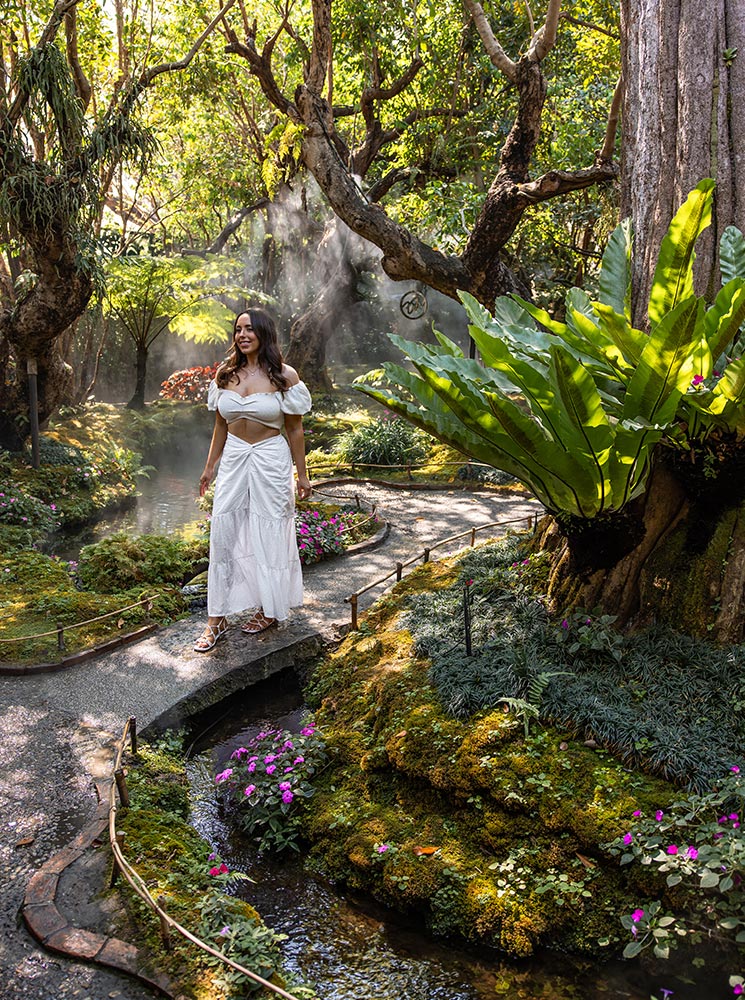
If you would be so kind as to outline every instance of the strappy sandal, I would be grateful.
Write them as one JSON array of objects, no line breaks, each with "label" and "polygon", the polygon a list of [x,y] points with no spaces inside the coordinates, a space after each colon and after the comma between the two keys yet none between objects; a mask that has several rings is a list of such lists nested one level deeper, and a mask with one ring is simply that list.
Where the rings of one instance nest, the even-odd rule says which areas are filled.
[{"label": "strappy sandal", "polygon": [[204,629],[200,637],[196,641],[193,648],[198,652],[207,652],[215,646],[218,640],[224,637],[228,629],[228,624],[227,619],[223,617],[215,626],[209,624],[205,625]]},{"label": "strappy sandal", "polygon": [[241,626],[241,630],[244,634],[251,635],[257,635],[273,627],[277,626],[277,619],[269,618],[261,612],[257,612],[247,623]]}]

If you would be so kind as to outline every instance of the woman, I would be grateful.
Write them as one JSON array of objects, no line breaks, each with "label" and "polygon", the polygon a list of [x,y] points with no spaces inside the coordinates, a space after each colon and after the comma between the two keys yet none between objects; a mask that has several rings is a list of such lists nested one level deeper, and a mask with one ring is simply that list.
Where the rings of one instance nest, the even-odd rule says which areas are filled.
[{"label": "woman", "polygon": [[216,464],[220,461],[211,520],[208,584],[208,622],[194,647],[199,653],[209,651],[228,629],[227,615],[254,607],[259,608],[241,631],[254,636],[286,619],[290,608],[302,604],[303,593],[301,567],[296,541],[294,517],[293,461],[297,471],[297,490],[300,500],[310,496],[311,488],[306,469],[302,415],[311,409],[311,397],[295,370],[283,363],[273,319],[262,309],[249,309],[235,318],[232,352],[218,370],[208,392],[208,408],[216,411],[214,431],[204,471],[198,485],[203,496],[212,479]]}]

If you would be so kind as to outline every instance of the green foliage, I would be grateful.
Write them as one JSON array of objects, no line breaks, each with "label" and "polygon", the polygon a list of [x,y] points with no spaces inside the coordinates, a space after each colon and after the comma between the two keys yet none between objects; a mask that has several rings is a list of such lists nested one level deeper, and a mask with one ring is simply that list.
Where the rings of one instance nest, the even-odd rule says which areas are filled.
[{"label": "green foliage", "polygon": [[208,544],[203,540],[188,542],[175,538],[156,535],[131,536],[126,533],[117,533],[95,544],[84,546],[80,552],[78,572],[81,585],[86,589],[104,593],[113,593],[147,585],[180,584],[195,573],[195,565],[206,558]]},{"label": "green foliage", "polygon": [[81,467],[87,464],[88,460],[81,450],[73,445],[65,444],[53,437],[42,435],[39,440],[40,461],[42,465]]},{"label": "green foliage", "polygon": [[[624,637],[613,629],[611,616],[577,612],[557,623],[533,595],[514,541],[472,549],[460,562],[459,579],[450,586],[411,597],[402,624],[412,633],[417,653],[431,658],[430,678],[448,712],[462,720],[506,702],[528,723],[529,705],[540,704],[540,720],[564,727],[577,736],[592,737],[631,767],[642,767],[665,778],[700,790],[709,786],[732,760],[732,750],[745,736],[740,690],[742,672],[745,667],[745,646],[719,647],[659,627]],[[463,635],[462,589],[470,578],[472,655],[465,655]],[[540,684],[540,699],[535,697],[536,683]]]},{"label": "green foliage", "polygon": [[701,420],[729,429],[740,425],[745,403],[745,357],[727,364],[715,388],[704,393],[698,390],[745,318],[745,279],[730,280],[709,310],[691,291],[694,241],[709,222],[713,181],[702,181],[674,217],[660,251],[649,301],[650,335],[631,327],[629,304],[631,241],[626,224],[615,231],[604,256],[599,301],[593,302],[577,288],[567,294],[565,323],[556,322],[544,311],[520,299],[498,299],[493,318],[470,296],[461,296],[472,323],[469,329],[484,362],[467,359],[454,343],[440,333],[435,347],[391,337],[414,364],[415,373],[393,363],[385,363],[386,387],[358,386],[363,392],[472,457],[505,470],[529,487],[551,512],[585,520],[621,510],[645,489],[653,450],[666,431],[672,439],[678,433],[677,421],[694,406]]},{"label": "green foliage", "polygon": [[[667,887],[675,890],[667,910],[660,899],[647,903],[622,918],[622,924],[633,936],[624,949],[624,957],[634,957],[649,947],[658,958],[668,958],[671,950],[684,941],[694,945],[711,936],[732,935],[738,945],[745,944],[745,834],[741,825],[745,811],[745,785],[738,766],[733,764],[724,778],[720,777],[712,792],[693,794],[649,815],[638,812],[636,820],[628,832],[608,845],[612,854],[621,856],[621,865],[636,863],[652,866],[665,876]],[[687,915],[680,913],[683,905]]]},{"label": "green foliage", "polygon": [[326,758],[325,746],[312,721],[297,734],[279,730],[270,730],[260,733],[250,741],[248,747],[242,747],[233,752],[231,765],[216,775],[215,781],[223,793],[228,795],[236,810],[236,821],[250,837],[258,842],[259,850],[280,851],[289,848],[299,850],[304,802],[314,794],[312,779]]},{"label": "green foliage", "polygon": [[384,416],[369,422],[364,423],[340,436],[335,449],[345,461],[363,464],[391,466],[413,464],[423,460],[427,455],[430,445],[425,435],[418,431],[405,421]]},{"label": "green foliage", "polygon": [[25,491],[18,485],[0,482],[0,524],[26,528],[36,532],[49,532],[59,525],[56,505],[51,505]]}]

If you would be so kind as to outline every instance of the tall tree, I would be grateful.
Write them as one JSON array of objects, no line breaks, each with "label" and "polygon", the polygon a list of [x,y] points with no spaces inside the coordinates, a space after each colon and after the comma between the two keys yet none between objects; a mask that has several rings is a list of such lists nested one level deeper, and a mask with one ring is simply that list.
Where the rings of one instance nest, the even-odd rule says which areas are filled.
[{"label": "tall tree", "polygon": [[67,396],[71,375],[60,353],[60,336],[83,312],[101,275],[94,235],[114,168],[129,158],[147,159],[153,148],[153,135],[139,124],[135,112],[143,94],[161,74],[182,69],[189,64],[216,22],[208,26],[183,59],[144,67],[133,74],[131,65],[120,65],[121,74],[103,107],[92,101],[92,89],[79,57],[76,14],[80,0],[55,0],[46,21],[23,23],[28,50],[20,50],[11,17],[3,23],[2,40],[4,69],[0,85],[0,235],[6,262],[0,273],[0,360],[5,391],[0,411],[0,446],[18,450],[29,431],[29,405],[26,386],[27,367],[34,364],[38,373],[38,407],[40,421],[44,422]]},{"label": "tall tree", "polygon": [[[546,18],[536,31],[531,19],[527,49],[515,60],[506,53],[508,44],[520,45],[515,30],[501,44],[478,2],[465,2],[479,37],[456,4],[423,22],[415,2],[406,7],[381,1],[360,5],[311,0],[311,37],[305,37],[302,13],[287,5],[279,22],[264,30],[248,20],[227,26],[228,50],[246,61],[270,105],[293,132],[300,149],[299,161],[314,177],[339,220],[382,251],[382,268],[392,279],[415,279],[452,297],[465,289],[486,305],[509,290],[529,291],[504,250],[527,210],[557,196],[612,180],[617,173],[612,159],[616,124],[608,129],[591,166],[533,174],[547,87],[542,64],[556,45],[560,0],[550,0]],[[469,175],[478,179],[475,216],[455,254],[439,247],[427,232],[404,223],[405,213],[384,210],[382,201],[401,184],[418,184],[438,175],[455,181]],[[508,119],[502,102],[495,100],[496,80],[512,95]],[[287,52],[295,52],[295,72],[286,79],[279,74],[288,64]],[[403,45],[403,17],[414,20],[409,45]],[[358,66],[357,78],[351,79],[349,66]],[[406,139],[415,131],[419,142]]]}]

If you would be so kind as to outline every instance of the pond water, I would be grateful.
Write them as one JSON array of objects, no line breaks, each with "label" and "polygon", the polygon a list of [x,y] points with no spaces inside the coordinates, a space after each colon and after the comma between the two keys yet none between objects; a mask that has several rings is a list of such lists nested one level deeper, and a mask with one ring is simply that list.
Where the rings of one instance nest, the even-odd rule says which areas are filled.
[{"label": "pond water", "polygon": [[539,955],[528,961],[512,961],[494,953],[431,940],[421,926],[353,893],[339,892],[322,879],[304,872],[300,856],[259,857],[249,842],[230,826],[215,797],[214,773],[224,767],[232,752],[268,726],[298,732],[304,712],[299,688],[291,671],[250,689],[243,698],[232,697],[230,708],[194,722],[189,753],[189,772],[192,789],[192,823],[232,870],[242,871],[256,881],[237,891],[255,906],[270,927],[288,936],[282,947],[287,968],[300,980],[313,986],[324,1000],[492,1000],[499,995],[524,1000],[593,1000],[597,998],[643,1000],[667,996],[672,1000],[721,1000],[732,995],[723,971],[690,981],[691,966],[674,958],[646,970],[638,961],[601,964],[556,953]]},{"label": "pond water", "polygon": [[167,453],[158,457],[157,466],[148,476],[137,479],[138,495],[133,504],[75,532],[61,532],[51,538],[44,550],[63,559],[76,559],[81,547],[122,531],[133,534],[157,534],[170,535],[193,523],[204,519],[205,515],[196,505],[199,477],[203,469],[207,449],[201,446],[185,454]]}]

